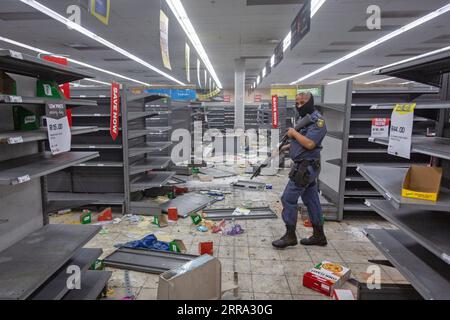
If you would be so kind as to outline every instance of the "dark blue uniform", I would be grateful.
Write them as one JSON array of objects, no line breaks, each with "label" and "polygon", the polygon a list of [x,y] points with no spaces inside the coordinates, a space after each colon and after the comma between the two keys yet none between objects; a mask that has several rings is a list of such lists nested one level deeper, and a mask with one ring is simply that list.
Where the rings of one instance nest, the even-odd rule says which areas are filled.
[{"label": "dark blue uniform", "polygon": [[[298,198],[302,197],[303,202],[307,208],[310,221],[315,225],[322,225],[322,211],[319,198],[317,180],[319,174],[318,169],[313,167],[313,165],[309,165],[307,168],[310,174],[309,183],[306,187],[299,187],[290,179],[284,191],[282,198],[283,209],[282,216],[284,221],[287,225],[294,226],[297,224],[298,212]],[[295,167],[301,160],[320,160],[320,151],[323,149],[321,144],[327,132],[325,122],[320,112],[316,110],[310,115],[315,123],[303,128],[299,133],[315,142],[316,148],[312,150],[308,150],[302,147],[295,139],[291,139],[290,144],[290,156],[293,161]]]}]

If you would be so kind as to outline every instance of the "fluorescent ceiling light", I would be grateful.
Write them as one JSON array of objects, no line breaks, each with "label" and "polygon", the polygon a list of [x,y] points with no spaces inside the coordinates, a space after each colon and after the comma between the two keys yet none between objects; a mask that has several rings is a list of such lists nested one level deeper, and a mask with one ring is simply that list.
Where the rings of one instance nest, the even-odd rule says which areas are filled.
[{"label": "fluorescent ceiling light", "polygon": [[400,83],[398,84],[402,85],[407,85],[412,83],[416,83],[413,81],[409,81]]},{"label": "fluorescent ceiling light", "polygon": [[275,56],[274,53],[271,57],[270,62],[271,67],[273,67],[275,63]]},{"label": "fluorescent ceiling light", "polygon": [[379,83],[387,81],[394,79],[396,78],[394,77],[388,77],[390,78],[386,78],[378,80],[368,82],[364,83],[367,85]]},{"label": "fluorescent ceiling light", "polygon": [[373,69],[354,75],[338,80],[333,81],[327,84],[330,85],[335,84],[369,74],[372,74],[377,71],[386,68],[392,67],[401,64],[417,60],[425,57],[443,52],[448,51],[450,50],[450,46],[433,51],[420,55],[406,59],[400,61],[384,66]]},{"label": "fluorescent ceiling light", "polygon": [[[152,86],[151,84],[147,83],[131,78],[100,68],[94,66],[71,58],[64,57],[70,62],[88,68],[105,73],[115,77],[119,78],[147,86]],[[27,45],[17,41],[0,36],[0,41],[2,41],[10,44],[36,52],[40,54],[58,56],[58,55],[38,48]]]},{"label": "fluorescent ceiling light", "polygon": [[70,20],[66,18],[54,11],[38,2],[34,0],[19,0],[22,2],[51,17],[52,18],[64,24],[71,29],[75,30],[88,37],[96,41],[138,63],[163,76],[179,84],[184,86],[185,84],[166,73],[157,68],[145,61],[125,50],[119,47],[85,28]]},{"label": "fluorescent ceiling light", "polygon": [[257,78],[257,81],[256,81],[258,85],[261,81],[261,77],[259,75]]},{"label": "fluorescent ceiling light", "polygon": [[267,70],[265,66],[262,71],[262,77],[265,77],[267,74]]},{"label": "fluorescent ceiling light", "polygon": [[400,35],[429,21],[446,13],[450,10],[450,4],[449,4],[427,15],[416,20],[411,23],[396,30],[352,52],[341,58],[334,61],[291,83],[292,84],[296,84],[316,75],[335,66],[340,63],[352,58],[366,51]]},{"label": "fluorescent ceiling light", "polygon": [[179,22],[193,46],[194,46],[199,56],[216,83],[220,90],[222,89],[222,85],[217,75],[201,42],[187,14],[180,0],[166,0],[166,2]]}]

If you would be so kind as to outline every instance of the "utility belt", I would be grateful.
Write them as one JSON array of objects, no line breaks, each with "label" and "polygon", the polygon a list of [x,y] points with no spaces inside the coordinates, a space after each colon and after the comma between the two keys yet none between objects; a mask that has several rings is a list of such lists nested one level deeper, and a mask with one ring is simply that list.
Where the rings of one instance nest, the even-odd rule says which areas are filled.
[{"label": "utility belt", "polygon": [[316,178],[318,175],[320,170],[321,164],[320,160],[303,160],[295,162],[294,163],[289,174],[289,178],[294,182],[296,186],[302,188],[306,187],[312,183],[313,183],[315,179],[311,179],[311,173],[308,167],[312,167],[316,174]]}]

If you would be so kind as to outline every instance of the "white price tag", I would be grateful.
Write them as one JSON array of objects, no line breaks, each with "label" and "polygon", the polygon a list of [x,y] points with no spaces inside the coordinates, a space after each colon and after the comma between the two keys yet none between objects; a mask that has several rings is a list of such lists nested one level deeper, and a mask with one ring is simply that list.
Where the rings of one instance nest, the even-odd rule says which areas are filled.
[{"label": "white price tag", "polygon": [[22,97],[20,96],[9,96],[9,98],[10,102],[15,103],[22,103],[23,101]]},{"label": "white price tag", "polygon": [[71,147],[71,132],[69,127],[68,118],[64,117],[60,119],[55,119],[48,117],[46,118],[47,123],[48,133],[50,149],[53,155],[59,154],[65,152],[70,151]]},{"label": "white price tag", "polygon": [[372,121],[371,134],[371,138],[388,138],[389,136],[389,125],[390,119],[388,118],[373,118]]},{"label": "white price tag", "polygon": [[104,164],[100,163],[96,166],[100,167],[104,167]]},{"label": "white price tag", "polygon": [[414,111],[416,104],[398,104],[394,109],[391,119],[391,127],[389,139],[388,153],[390,154],[408,159],[410,159],[411,149],[411,143],[413,126],[414,116]]},{"label": "white price tag", "polygon": [[8,138],[8,144],[16,144],[23,143],[23,139],[22,136],[18,136],[16,137],[12,137]]},{"label": "white price tag", "polygon": [[31,179],[29,175],[24,175],[26,176],[17,177],[17,180],[19,184],[20,184],[30,181]]},{"label": "white price tag", "polygon": [[15,58],[18,59],[23,60],[23,56],[22,53],[12,50],[10,50],[10,55]]},{"label": "white price tag", "polygon": [[80,167],[85,167],[87,165],[84,163],[79,164]]},{"label": "white price tag", "polygon": [[89,149],[95,149],[97,147],[95,146],[89,146]]}]

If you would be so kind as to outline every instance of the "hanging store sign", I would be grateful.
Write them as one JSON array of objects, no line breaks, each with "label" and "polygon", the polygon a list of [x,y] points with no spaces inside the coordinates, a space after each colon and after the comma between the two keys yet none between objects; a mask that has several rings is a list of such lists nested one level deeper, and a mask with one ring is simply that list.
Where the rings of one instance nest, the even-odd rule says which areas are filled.
[{"label": "hanging store sign", "polygon": [[110,119],[110,134],[114,142],[116,140],[119,134],[120,128],[120,84],[116,83],[112,83],[111,86],[111,92]]},{"label": "hanging store sign", "polygon": [[272,127],[273,129],[277,129],[279,124],[278,125],[279,113],[279,103],[278,105],[279,99],[277,95],[273,95],[275,96],[272,96]]},{"label": "hanging store sign", "polygon": [[274,68],[283,60],[284,56],[283,45],[283,41],[281,41],[275,49],[274,52],[275,58],[274,63],[272,68]]},{"label": "hanging store sign", "polygon": [[90,10],[92,15],[104,24],[109,26],[110,8],[110,0],[91,0]]},{"label": "hanging store sign", "polygon": [[371,138],[388,138],[389,136],[389,131],[390,119],[388,118],[373,118],[372,121],[371,134]]},{"label": "hanging store sign", "polygon": [[53,155],[56,155],[61,153],[70,151],[71,147],[71,132],[66,112],[66,105],[63,103],[47,103],[46,106],[46,121],[48,133],[48,137],[50,150]]},{"label": "hanging store sign", "polygon": [[290,48],[291,50],[309,33],[311,25],[311,1],[307,0],[298,14],[291,25],[291,39]]},{"label": "hanging store sign", "polygon": [[172,70],[170,61],[169,50],[169,19],[167,15],[165,14],[163,10],[160,10],[160,43],[162,59],[164,67],[170,70]]},{"label": "hanging store sign", "polygon": [[388,154],[410,159],[411,149],[411,143],[413,126],[414,116],[414,111],[416,104],[397,104],[392,114],[391,121],[391,126],[389,139]]}]

